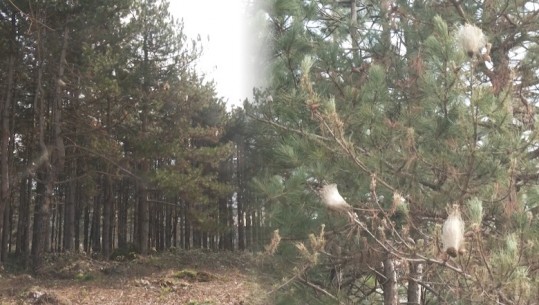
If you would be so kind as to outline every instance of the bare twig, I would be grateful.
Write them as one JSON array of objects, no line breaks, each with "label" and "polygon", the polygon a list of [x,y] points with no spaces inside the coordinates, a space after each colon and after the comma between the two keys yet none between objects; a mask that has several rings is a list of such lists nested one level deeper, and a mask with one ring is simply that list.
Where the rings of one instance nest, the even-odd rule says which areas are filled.
[{"label": "bare twig", "polygon": [[[308,286],[313,288],[318,291],[321,292],[326,295],[332,299],[336,301],[339,301],[337,297],[330,293],[326,290],[319,286],[311,282],[300,276],[299,279],[300,281]],[[341,303],[340,301],[339,304]]]}]

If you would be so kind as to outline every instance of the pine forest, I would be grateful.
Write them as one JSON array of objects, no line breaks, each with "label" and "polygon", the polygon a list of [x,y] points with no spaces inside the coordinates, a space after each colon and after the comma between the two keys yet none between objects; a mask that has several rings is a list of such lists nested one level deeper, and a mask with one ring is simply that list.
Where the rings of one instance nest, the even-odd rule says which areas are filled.
[{"label": "pine forest", "polygon": [[[260,26],[252,39],[264,46],[265,85],[254,88],[241,107],[228,107],[227,98],[219,96],[213,81],[197,71],[196,62],[204,53],[203,40],[185,35],[183,22],[173,17],[167,0],[8,0],[0,2],[0,267],[0,279],[13,270],[38,277],[55,258],[76,254],[104,264],[141,261],[171,253],[201,269],[210,260],[222,267],[241,266],[249,298],[226,302],[224,297],[203,301],[179,301],[178,274],[166,285],[171,304],[478,304],[539,305],[539,129],[535,126],[539,104],[539,1],[531,0],[277,0],[244,1]],[[199,283],[223,281],[226,276],[209,276]],[[0,304],[5,293],[0,287]]]}]

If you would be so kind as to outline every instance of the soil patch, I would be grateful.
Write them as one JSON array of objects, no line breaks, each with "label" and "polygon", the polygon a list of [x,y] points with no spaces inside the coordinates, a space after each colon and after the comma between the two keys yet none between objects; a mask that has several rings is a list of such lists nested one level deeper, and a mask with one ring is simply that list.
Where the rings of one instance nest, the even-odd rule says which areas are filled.
[{"label": "soil patch", "polygon": [[177,304],[200,305],[266,305],[264,285],[258,281],[253,255],[246,253],[191,251],[178,251],[155,255],[139,257],[129,261],[114,261],[98,260],[82,254],[62,254],[48,256],[42,268],[35,274],[11,271],[7,263],[6,270],[0,273],[0,305],[23,304],[53,304],[60,305],[83,304]]}]

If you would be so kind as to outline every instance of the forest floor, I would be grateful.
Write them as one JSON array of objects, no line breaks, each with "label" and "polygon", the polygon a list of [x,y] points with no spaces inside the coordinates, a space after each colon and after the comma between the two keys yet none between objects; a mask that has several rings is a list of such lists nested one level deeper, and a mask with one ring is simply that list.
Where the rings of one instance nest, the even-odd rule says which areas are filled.
[{"label": "forest floor", "polygon": [[128,261],[110,261],[94,259],[82,254],[61,254],[46,257],[42,268],[36,273],[32,274],[20,271],[16,264],[5,263],[5,270],[0,271],[0,305],[24,304],[59,305],[92,304],[175,304],[198,305],[265,305],[270,304],[265,297],[268,290],[256,269],[256,254],[229,252],[179,251],[139,257]]}]

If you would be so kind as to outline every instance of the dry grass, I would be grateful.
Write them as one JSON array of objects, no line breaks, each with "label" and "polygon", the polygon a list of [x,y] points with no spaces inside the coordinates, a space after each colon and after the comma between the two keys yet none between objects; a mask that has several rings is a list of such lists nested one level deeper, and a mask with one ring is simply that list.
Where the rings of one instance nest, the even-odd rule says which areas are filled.
[{"label": "dry grass", "polygon": [[254,258],[248,254],[224,252],[219,253],[196,251],[186,252],[173,252],[153,256],[139,257],[131,261],[121,262],[95,260],[80,254],[65,254],[48,257],[44,266],[36,276],[24,273],[6,272],[0,273],[0,305],[23,304],[56,304],[60,305],[79,304],[169,304],[212,305],[224,304],[237,305],[261,305],[268,304],[262,299],[266,293],[255,272]]}]

